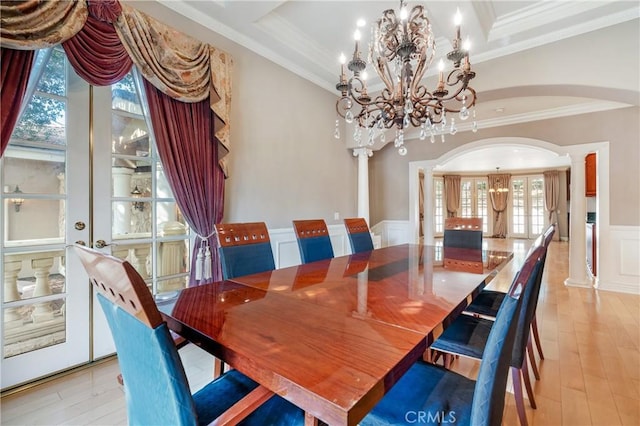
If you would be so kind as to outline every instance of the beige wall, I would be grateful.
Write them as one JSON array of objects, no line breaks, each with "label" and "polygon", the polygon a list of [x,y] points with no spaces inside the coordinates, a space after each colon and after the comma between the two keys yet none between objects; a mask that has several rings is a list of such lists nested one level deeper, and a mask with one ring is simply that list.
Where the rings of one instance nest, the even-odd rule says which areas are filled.
[{"label": "beige wall", "polygon": [[[226,183],[225,221],[265,220],[269,227],[289,227],[291,219],[318,217],[334,224],[333,213],[339,211],[341,218],[357,214],[357,163],[341,142],[332,137],[335,120],[335,95],[324,90],[206,28],[177,15],[157,2],[127,2],[144,12],[182,31],[227,51],[234,56],[230,176]],[[372,225],[384,220],[407,220],[409,216],[408,165],[410,161],[437,159],[449,150],[473,141],[496,137],[529,137],[561,146],[610,141],[611,173],[611,225],[640,225],[640,174],[638,166],[640,161],[639,108],[632,108],[479,130],[476,134],[466,132],[447,137],[447,142],[432,144],[417,140],[407,142],[409,154],[403,158],[390,146],[376,152],[370,160],[370,221]],[[543,95],[555,84],[564,87],[557,77],[573,83],[566,95],[574,95],[592,81],[585,75],[595,73],[602,76],[602,84],[617,88],[606,99],[633,102],[638,90],[638,63],[610,50],[607,40],[617,40],[632,51],[638,47],[638,20],[612,28],[563,41],[549,51],[534,48],[511,56],[477,64],[477,89],[491,97],[509,96],[510,91],[524,90],[529,82],[543,91],[528,95]],[[593,68],[593,57],[574,57],[579,45],[594,45],[594,54],[607,59],[605,67]],[[499,78],[481,79],[497,70],[505,73]],[[548,63],[554,64],[553,73],[549,71]],[[533,76],[526,73],[528,69],[535,70]],[[496,84],[508,87],[502,91]]]},{"label": "beige wall", "polygon": [[[246,221],[265,221],[269,228],[291,227],[291,220],[301,218],[324,218],[328,224],[342,223],[342,218],[353,216],[357,213],[357,162],[342,140],[336,140],[333,135],[336,117],[335,108],[336,96],[243,47],[224,38],[203,27],[177,15],[155,2],[126,2],[155,18],[199,39],[229,52],[234,60],[231,124],[231,153],[229,159],[230,177],[226,182],[225,222]],[[340,213],[340,220],[334,220],[334,212]]]},{"label": "beige wall", "polygon": [[632,107],[605,112],[581,115],[486,129],[481,129],[475,134],[471,132],[458,133],[455,137],[449,136],[444,144],[439,142],[432,144],[427,141],[413,140],[407,143],[409,154],[402,158],[392,146],[388,146],[374,154],[370,161],[371,220],[374,224],[384,219],[399,220],[407,220],[409,216],[409,195],[407,190],[409,183],[409,162],[423,160],[435,160],[450,150],[478,140],[501,137],[531,138],[547,142],[561,147],[565,146],[598,142],[610,142],[610,221],[610,225],[640,225],[640,144],[640,107]]}]

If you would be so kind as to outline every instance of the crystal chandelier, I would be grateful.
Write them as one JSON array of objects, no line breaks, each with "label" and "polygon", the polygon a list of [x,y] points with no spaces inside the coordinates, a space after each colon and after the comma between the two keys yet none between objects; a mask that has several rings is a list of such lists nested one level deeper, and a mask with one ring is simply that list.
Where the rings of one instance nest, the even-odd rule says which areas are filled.
[{"label": "crystal chandelier", "polygon": [[[475,75],[470,66],[468,38],[463,47],[460,34],[461,15],[458,8],[455,18],[456,33],[453,42],[453,50],[445,56],[454,64],[452,70],[445,72],[444,60],[439,61],[439,80],[434,90],[430,91],[421,81],[432,62],[436,52],[435,40],[426,11],[422,5],[416,5],[409,11],[404,0],[401,0],[399,19],[393,9],[385,10],[372,29],[367,61],[362,58],[359,44],[361,36],[359,29],[354,33],[355,47],[352,58],[346,65],[351,74],[348,79],[345,70],[346,57],[341,55],[341,73],[336,88],[342,95],[335,104],[338,114],[348,123],[355,123],[354,140],[363,147],[363,132],[367,132],[368,145],[373,145],[378,134],[381,142],[385,142],[385,130],[396,127],[395,145],[400,155],[406,155],[407,150],[404,144],[405,131],[411,126],[420,128],[420,139],[424,140],[428,136],[433,144],[438,133],[444,143],[444,133],[456,134],[457,130],[454,113],[463,121],[473,115],[472,131],[477,131],[474,106],[476,101],[476,91],[468,85]],[[384,85],[380,94],[372,98],[367,92],[366,77],[367,62],[372,65]],[[339,119],[337,119],[335,137],[339,138]],[[364,27],[364,21],[360,20],[357,27]]]}]

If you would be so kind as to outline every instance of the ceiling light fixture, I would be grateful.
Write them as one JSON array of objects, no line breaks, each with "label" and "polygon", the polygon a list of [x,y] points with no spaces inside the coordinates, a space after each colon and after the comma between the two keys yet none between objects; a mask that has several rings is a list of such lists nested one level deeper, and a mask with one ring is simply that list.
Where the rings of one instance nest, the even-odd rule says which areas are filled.
[{"label": "ceiling light fixture", "polygon": [[[489,188],[489,193],[496,193],[494,192],[500,193],[504,193],[509,192],[509,188],[505,186],[504,188],[501,183],[499,179],[496,185]],[[499,175],[499,171],[500,167],[496,167],[496,175]]]},{"label": "ceiling light fixture", "polygon": [[[445,57],[453,63],[453,70],[445,72],[444,60],[439,60],[439,79],[436,88],[430,92],[421,80],[435,57],[435,40],[426,11],[422,5],[416,5],[409,11],[404,0],[401,0],[399,18],[393,9],[385,10],[372,29],[367,61],[361,58],[360,44],[361,34],[358,28],[354,35],[355,47],[352,58],[347,65],[345,54],[340,55],[341,73],[336,89],[342,94],[336,104],[337,113],[348,123],[355,122],[354,140],[362,147],[362,129],[368,129],[368,144],[372,146],[378,133],[383,144],[385,129],[396,128],[395,146],[400,155],[406,155],[407,151],[404,141],[405,131],[411,126],[420,128],[420,139],[424,140],[428,135],[433,144],[436,134],[440,134],[443,143],[446,130],[452,135],[457,132],[454,117],[447,118],[447,114],[457,113],[461,121],[473,114],[474,121],[471,129],[476,132],[475,110],[471,111],[476,101],[476,91],[468,85],[475,76],[469,61],[469,40],[462,44],[460,30],[462,18],[458,8],[454,21],[456,31],[452,50]],[[381,93],[373,98],[368,94],[364,74],[367,63],[371,63],[384,85]],[[340,138],[339,118],[336,122],[335,138]],[[352,74],[348,79],[345,70],[345,63]],[[359,20],[357,28],[364,26],[363,20]],[[357,104],[362,108],[356,112]]]}]

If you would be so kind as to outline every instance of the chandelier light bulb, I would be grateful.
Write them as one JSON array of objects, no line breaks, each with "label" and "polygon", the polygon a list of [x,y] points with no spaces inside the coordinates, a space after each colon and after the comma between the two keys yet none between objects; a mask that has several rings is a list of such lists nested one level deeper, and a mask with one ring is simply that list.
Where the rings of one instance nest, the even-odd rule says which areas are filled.
[{"label": "chandelier light bulb", "polygon": [[462,21],[462,16],[459,7],[456,8],[456,13],[454,16],[454,22],[455,26],[460,26]]},{"label": "chandelier light bulb", "polygon": [[403,21],[407,20],[408,16],[408,11],[406,6],[405,6],[401,8],[400,13],[400,19]]},{"label": "chandelier light bulb", "polygon": [[354,33],[354,40],[356,41],[360,41],[361,37],[361,33],[360,30],[356,29]]},{"label": "chandelier light bulb", "polygon": [[445,66],[443,59],[440,59],[438,63],[438,69],[442,74],[443,70],[444,72]]},{"label": "chandelier light bulb", "polygon": [[468,35],[463,44],[463,49],[468,52],[470,51],[471,46],[471,42],[469,36],[468,38]]},{"label": "chandelier light bulb", "polygon": [[347,59],[345,55],[341,52],[339,59],[340,64],[344,65],[346,63],[346,59]]},{"label": "chandelier light bulb", "polygon": [[366,71],[363,71],[361,77],[363,81],[366,81],[368,79],[368,75]]},{"label": "chandelier light bulb", "polygon": [[364,27],[366,25],[366,21],[362,18],[358,19],[358,20],[356,24],[358,28]]}]

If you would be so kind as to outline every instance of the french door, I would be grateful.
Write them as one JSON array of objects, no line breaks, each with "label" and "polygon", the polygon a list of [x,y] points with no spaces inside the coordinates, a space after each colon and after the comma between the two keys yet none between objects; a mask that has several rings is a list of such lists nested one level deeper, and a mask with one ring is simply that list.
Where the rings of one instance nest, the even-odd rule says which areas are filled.
[{"label": "french door", "polygon": [[460,210],[460,217],[478,217],[482,218],[483,224],[483,235],[489,232],[488,226],[489,218],[488,178],[461,178]]},{"label": "french door", "polygon": [[72,71],[62,49],[54,48],[50,54],[38,53],[36,66],[42,73],[31,73],[35,89],[0,163],[2,210],[0,270],[3,278],[0,334],[2,338],[1,388],[5,389],[101,358],[115,351],[105,319],[93,295],[86,275],[71,246],[75,243],[87,245],[130,261],[147,282],[153,293],[158,294],[184,287],[189,265],[189,231],[177,208],[155,152],[152,136],[143,114],[139,88],[131,74],[125,80],[111,87],[91,87]]},{"label": "french door", "polygon": [[544,178],[540,175],[533,175],[529,176],[519,176],[511,178],[510,211],[510,231],[509,236],[513,238],[525,238],[530,239],[535,238],[542,233],[546,224],[546,219],[544,201]]}]

